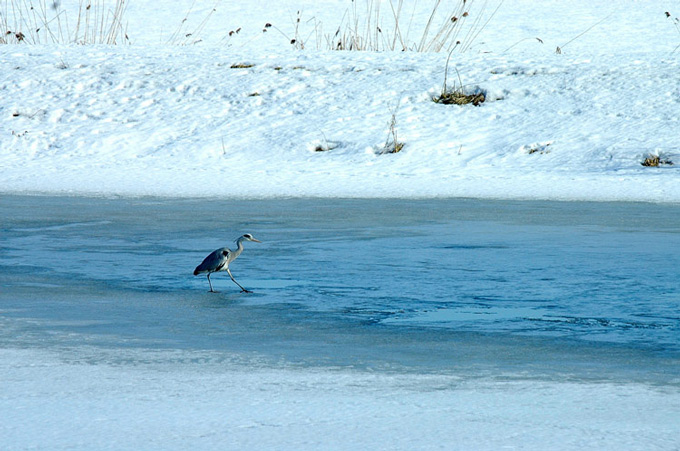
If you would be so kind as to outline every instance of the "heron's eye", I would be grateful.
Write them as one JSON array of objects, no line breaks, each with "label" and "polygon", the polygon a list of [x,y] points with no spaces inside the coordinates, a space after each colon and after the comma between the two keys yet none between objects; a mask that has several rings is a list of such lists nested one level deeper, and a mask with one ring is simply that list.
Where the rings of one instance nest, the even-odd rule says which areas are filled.
[{"label": "heron's eye", "polygon": [[227,256],[228,254],[228,252],[226,251],[222,251],[223,256]]}]

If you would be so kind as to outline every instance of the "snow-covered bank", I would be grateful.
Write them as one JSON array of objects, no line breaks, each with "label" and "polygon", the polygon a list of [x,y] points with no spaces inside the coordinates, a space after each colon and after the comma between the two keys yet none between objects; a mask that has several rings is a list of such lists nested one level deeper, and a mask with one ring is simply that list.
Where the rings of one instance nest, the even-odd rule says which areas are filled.
[{"label": "snow-covered bank", "polygon": [[3,387],[0,406],[7,414],[0,425],[3,444],[11,449],[205,449],[458,449],[494,450],[501,449],[555,450],[582,449],[670,450],[678,448],[677,414],[680,409],[680,395],[675,388],[557,381],[468,380],[446,375],[369,373],[340,370],[305,370],[293,368],[269,368],[250,361],[247,367],[227,358],[204,353],[118,350],[115,356],[97,351],[93,361],[110,358],[110,363],[91,363],[84,348],[73,355],[65,350],[60,356],[43,351],[4,349],[0,353]]},{"label": "snow-covered bank", "polygon": [[[551,55],[536,59],[494,55],[464,55],[456,58],[456,68],[470,88],[485,92],[487,101],[479,107],[438,105],[430,100],[442,85],[445,59],[440,54],[336,53],[289,53],[282,57],[218,51],[213,48],[0,48],[5,67],[0,86],[5,101],[0,108],[5,131],[0,138],[0,191],[177,196],[273,197],[282,196],[363,197],[420,197],[443,196],[680,202],[680,164],[652,169],[641,164],[648,154],[680,163],[680,148],[674,140],[680,109],[680,92],[673,81],[680,70],[680,61],[642,54],[633,60],[622,61],[619,56],[584,58]],[[380,154],[394,111],[399,139],[406,144],[399,154]],[[318,146],[331,148],[322,152],[314,151]]]},{"label": "snow-covered bank", "polygon": [[[468,92],[483,92],[487,99],[480,107],[438,105],[430,99],[442,90],[446,53],[328,51],[324,37],[339,25],[351,2],[290,1],[200,4],[185,0],[177,2],[131,2],[125,16],[131,46],[8,45],[0,47],[0,193],[61,193],[89,195],[263,197],[294,196],[345,197],[459,197],[680,202],[680,146],[677,142],[680,112],[678,34],[676,2],[595,2],[589,1],[505,2],[484,28],[476,20],[489,18],[498,2],[474,6],[460,36],[479,33],[467,52],[453,55],[447,85],[462,82]],[[407,3],[410,39],[415,41],[430,12],[430,3]],[[381,154],[393,114],[403,150],[397,154]],[[171,39],[189,8],[184,30],[197,45],[181,46]],[[670,164],[657,168],[641,166],[650,155]],[[292,35],[306,41],[305,50],[294,50],[288,41]],[[66,11],[75,6],[63,1]]]}]

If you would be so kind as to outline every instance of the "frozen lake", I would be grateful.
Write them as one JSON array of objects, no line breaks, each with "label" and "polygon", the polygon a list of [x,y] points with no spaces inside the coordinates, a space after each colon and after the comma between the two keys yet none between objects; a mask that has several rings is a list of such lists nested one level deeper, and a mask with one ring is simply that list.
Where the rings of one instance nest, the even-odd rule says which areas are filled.
[{"label": "frozen lake", "polygon": [[[617,411],[620,389],[665,419],[624,432],[597,426],[609,449],[630,445],[641,429],[659,441],[638,449],[672,449],[677,428],[667,414],[679,412],[680,300],[678,293],[680,274],[680,206],[624,203],[573,203],[459,200],[177,200],[4,196],[0,202],[0,349],[9,392],[1,401],[25,408],[0,430],[14,439],[17,448],[47,445],[21,429],[44,410],[52,415],[45,422],[53,447],[90,447],[93,441],[74,441],[65,425],[74,411],[87,419],[92,404],[105,410],[119,406],[111,416],[141,433],[128,447],[149,446],[142,429],[158,427],[168,418],[145,425],[135,416],[175,408],[171,399],[144,386],[150,364],[164,389],[182,382],[189,387],[178,399],[201,399],[210,384],[193,379],[208,372],[222,386],[225,368],[244,371],[226,379],[245,378],[255,386],[244,397],[266,391],[272,379],[289,381],[271,391],[282,397],[281,406],[297,402],[297,391],[324,390],[310,414],[326,412],[327,405],[367,389],[378,419],[375,397],[386,399],[413,384],[431,384],[424,391],[475,394],[480,390],[456,392],[420,377],[453,377],[457,383],[578,384],[579,389],[561,387],[537,400],[506,401],[529,416],[540,404],[572,399],[575,409],[611,389],[605,404]],[[227,245],[247,231],[264,243],[250,243],[231,269],[237,280],[255,293],[243,294],[223,272],[211,278],[218,293],[209,293],[205,276],[193,277],[193,268],[213,249]],[[79,404],[64,409],[49,393],[78,393],[92,378],[103,382]],[[268,443],[275,448],[279,436],[256,427],[231,444],[234,448]],[[542,449],[559,430],[571,437],[572,432],[559,417],[543,438],[527,426],[536,442],[523,442],[527,448]],[[504,445],[518,429],[508,426],[486,441],[489,450]],[[490,418],[470,417],[470,437],[480,437]],[[649,392],[615,388],[621,384],[660,388],[667,392],[656,399]],[[383,383],[381,393],[362,377],[416,377]],[[436,400],[428,397],[401,406],[404,417],[421,418],[408,410]],[[98,422],[91,437],[117,437],[119,425],[108,430]],[[116,399],[149,398],[128,413]],[[166,439],[162,446],[179,447],[207,442],[186,440]],[[300,448],[313,448],[324,440],[316,440],[293,442]],[[321,371],[319,378],[301,383],[296,377]],[[257,424],[269,408],[248,412]],[[369,432],[354,445],[376,444]],[[254,383],[247,374],[268,369]],[[644,406],[637,405],[630,418],[651,419],[637,414]],[[123,379],[140,383],[131,393]],[[98,398],[111,389],[113,399]],[[216,396],[232,400],[233,391]],[[504,396],[515,392],[495,387]],[[421,427],[434,420],[422,417]],[[340,371],[336,379],[325,371]],[[115,390],[105,384],[116,380]]]},{"label": "frozen lake", "polygon": [[[641,377],[675,377],[664,364],[680,356],[680,254],[680,206],[639,204],[521,202],[465,200],[267,200],[255,201],[139,200],[36,197],[5,197],[2,201],[2,278],[3,344],[27,346],[76,346],[82,344],[111,347],[130,346],[249,352],[306,362],[366,367],[400,365],[445,370],[468,368],[523,370],[526,364],[543,371],[593,370],[593,377],[616,368],[635,371]],[[212,277],[217,293],[209,293],[205,276],[193,277],[192,270],[214,248],[233,245],[232,239],[249,231],[265,243],[246,243],[246,251],[231,267],[237,280],[255,293],[243,295],[224,272]],[[657,362],[653,366],[642,365],[646,358]],[[463,349],[451,343],[467,343]]]}]

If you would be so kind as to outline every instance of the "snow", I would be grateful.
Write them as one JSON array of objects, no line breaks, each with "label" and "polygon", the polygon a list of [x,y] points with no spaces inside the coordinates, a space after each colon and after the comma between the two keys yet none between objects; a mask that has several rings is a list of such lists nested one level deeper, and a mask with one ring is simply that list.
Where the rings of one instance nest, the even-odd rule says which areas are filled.
[{"label": "snow", "polygon": [[[452,375],[367,373],[328,369],[270,368],[252,360],[245,369],[239,360],[206,353],[180,354],[147,350],[129,351],[124,356],[84,348],[75,356],[64,350],[61,358],[36,350],[1,350],[3,389],[0,406],[7,414],[0,426],[4,443],[15,449],[187,449],[442,449],[547,449],[562,450],[586,448],[640,450],[675,449],[677,445],[677,413],[680,408],[678,391],[635,384],[586,384],[565,381],[469,380]],[[90,361],[111,359],[109,363],[90,364]]]},{"label": "snow", "polygon": [[[453,53],[447,84],[458,84],[456,70],[468,92],[485,92],[487,101],[478,107],[435,104],[431,99],[442,90],[446,53],[388,52],[337,52],[325,50],[312,35],[305,51],[293,49],[282,34],[290,35],[297,9],[329,27],[346,8],[345,2],[337,1],[322,9],[313,3],[256,2],[245,11],[235,4],[219,5],[201,35],[203,42],[187,46],[160,44],[184,12],[180,4],[161,9],[149,20],[139,3],[131,4],[126,17],[132,46],[5,45],[0,48],[0,60],[6,69],[0,74],[1,116],[6,131],[0,136],[0,192],[183,197],[459,197],[680,202],[679,164],[650,168],[641,164],[648,155],[680,162],[680,147],[675,140],[680,108],[680,90],[674,80],[680,69],[677,48],[680,34],[663,12],[673,10],[673,3],[609,2],[540,2],[506,2],[466,53]],[[396,154],[383,154],[393,113],[403,150]],[[262,33],[263,19],[281,30]],[[205,7],[190,14],[194,21],[207,14]],[[226,32],[240,27],[242,31],[225,41]]]}]

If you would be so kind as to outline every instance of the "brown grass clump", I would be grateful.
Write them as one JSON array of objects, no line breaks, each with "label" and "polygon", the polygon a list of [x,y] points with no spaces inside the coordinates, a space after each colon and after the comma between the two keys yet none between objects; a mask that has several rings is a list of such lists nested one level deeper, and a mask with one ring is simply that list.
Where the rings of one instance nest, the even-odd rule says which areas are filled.
[{"label": "brown grass clump", "polygon": [[669,159],[661,157],[657,155],[647,155],[641,164],[646,167],[672,166],[674,163]]},{"label": "brown grass clump", "polygon": [[453,88],[447,87],[449,63],[452,53],[451,51],[448,55],[445,67],[444,80],[440,95],[432,97],[432,102],[448,105],[462,105],[473,104],[474,106],[478,106],[485,102],[486,98],[485,93],[478,90],[472,93],[465,92],[461,77],[459,71],[455,68],[458,80],[458,84],[454,83]]},{"label": "brown grass clump", "polygon": [[396,153],[400,152],[403,148],[405,144],[401,142],[397,142],[392,144],[394,145],[386,148],[385,147],[386,153]]},{"label": "brown grass clump", "polygon": [[231,69],[245,69],[250,68],[255,66],[253,64],[241,63],[235,63],[230,66]]},{"label": "brown grass clump", "polygon": [[455,90],[450,92],[443,92],[438,96],[431,98],[435,103],[439,103],[447,105],[460,105],[473,104],[474,106],[478,106],[486,100],[484,93],[466,94],[460,90]]}]

